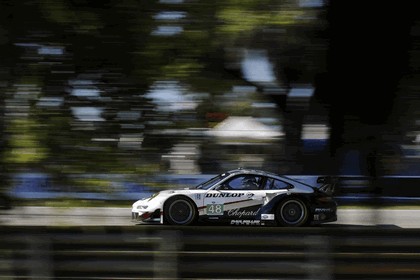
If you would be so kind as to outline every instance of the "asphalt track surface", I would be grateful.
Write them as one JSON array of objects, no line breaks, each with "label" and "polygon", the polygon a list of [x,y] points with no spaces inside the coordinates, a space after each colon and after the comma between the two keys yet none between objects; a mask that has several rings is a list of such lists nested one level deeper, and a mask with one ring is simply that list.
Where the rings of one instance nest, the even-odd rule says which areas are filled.
[{"label": "asphalt track surface", "polygon": [[[136,226],[131,220],[131,208],[95,207],[76,208],[56,207],[17,207],[10,210],[0,210],[0,225],[23,226],[127,226],[131,225]],[[322,225],[322,227],[361,226],[375,226],[405,228],[420,228],[420,209],[351,209],[345,208],[338,210],[338,221]]]}]

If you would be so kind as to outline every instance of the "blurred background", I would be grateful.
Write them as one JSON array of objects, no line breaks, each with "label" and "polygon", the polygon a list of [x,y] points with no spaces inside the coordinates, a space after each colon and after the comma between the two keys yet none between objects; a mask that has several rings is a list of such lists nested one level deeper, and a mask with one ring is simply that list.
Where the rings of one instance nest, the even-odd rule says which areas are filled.
[{"label": "blurred background", "polygon": [[[340,179],[336,195],[340,203],[384,204],[385,198],[400,206],[402,201],[420,205],[420,15],[415,1],[307,0],[1,0],[0,5],[0,207],[15,209],[0,212],[0,279],[346,279],[420,279],[419,209],[339,209],[339,223],[321,227],[297,229],[268,227],[159,227],[130,225],[130,205],[140,197],[161,188],[196,184],[217,173],[239,167],[257,168],[288,175],[337,175]],[[74,208],[66,206],[96,206],[107,207]]]},{"label": "blurred background", "polygon": [[[375,193],[383,192],[384,184],[378,185],[376,177],[415,178],[420,174],[420,128],[419,67],[420,22],[412,1],[263,0],[213,0],[98,1],[66,0],[13,1],[3,0],[0,5],[0,191],[15,198],[67,198],[107,200],[133,199],[132,193],[164,186],[170,180],[180,178],[192,184],[208,175],[239,167],[251,167],[284,174],[327,174],[373,178],[367,186]],[[392,189],[393,195],[418,195],[417,181],[406,188]]]}]

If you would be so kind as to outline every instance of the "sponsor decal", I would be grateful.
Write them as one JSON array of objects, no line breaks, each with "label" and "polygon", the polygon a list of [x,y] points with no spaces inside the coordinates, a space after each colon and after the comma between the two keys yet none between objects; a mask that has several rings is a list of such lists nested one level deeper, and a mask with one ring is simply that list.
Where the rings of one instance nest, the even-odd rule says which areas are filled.
[{"label": "sponsor decal", "polygon": [[334,212],[334,209],[328,208],[315,208],[315,213],[323,213],[321,212],[325,213],[329,213]]},{"label": "sponsor decal", "polygon": [[241,210],[237,208],[236,209],[232,209],[227,212],[227,215],[235,217],[240,218],[244,216],[255,216],[257,213],[257,211],[251,211]]},{"label": "sponsor decal", "polygon": [[231,225],[260,225],[260,221],[258,220],[231,220]]},{"label": "sponsor decal", "polygon": [[328,217],[324,214],[322,213],[320,214],[314,214],[314,221],[321,221],[326,219]]},{"label": "sponsor decal", "polygon": [[250,199],[254,196],[254,193],[247,193],[246,196],[249,200]]},{"label": "sponsor decal", "polygon": [[221,193],[207,193],[205,196],[206,198],[210,197],[214,197],[218,198],[223,197],[241,197],[245,195],[245,193],[236,193],[225,192]]},{"label": "sponsor decal", "polygon": [[261,220],[273,220],[275,219],[275,215],[273,214],[262,214],[261,216]]},{"label": "sponsor decal", "polygon": [[195,194],[194,197],[196,200],[201,200],[201,194]]}]

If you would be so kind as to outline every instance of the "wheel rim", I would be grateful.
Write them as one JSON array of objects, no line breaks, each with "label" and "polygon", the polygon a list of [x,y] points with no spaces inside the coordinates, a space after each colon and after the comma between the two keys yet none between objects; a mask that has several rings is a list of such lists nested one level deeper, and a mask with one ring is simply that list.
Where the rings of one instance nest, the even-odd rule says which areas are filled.
[{"label": "wheel rim", "polygon": [[185,201],[183,200],[177,200],[172,203],[171,204],[169,208],[169,213],[171,218],[175,223],[182,224],[189,222],[193,216],[193,210],[191,205]]},{"label": "wheel rim", "polygon": [[294,225],[298,224],[304,220],[306,215],[305,206],[299,201],[295,200],[291,200],[286,202],[282,205],[280,212],[282,220],[286,223],[290,225]]}]

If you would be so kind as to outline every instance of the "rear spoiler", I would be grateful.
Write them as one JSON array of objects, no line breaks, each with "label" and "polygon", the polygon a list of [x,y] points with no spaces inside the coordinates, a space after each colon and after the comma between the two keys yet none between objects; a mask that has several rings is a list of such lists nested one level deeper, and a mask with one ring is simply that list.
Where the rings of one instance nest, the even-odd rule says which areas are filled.
[{"label": "rear spoiler", "polygon": [[293,180],[298,181],[313,188],[329,195],[333,195],[335,192],[335,188],[339,180],[339,178],[331,175],[323,175],[319,176],[315,175],[285,175],[285,177],[286,177]]},{"label": "rear spoiler", "polygon": [[321,176],[317,178],[317,184],[319,184],[318,190],[319,190],[329,195],[333,195],[335,191],[335,187],[338,182],[338,178],[337,177],[329,176]]}]

